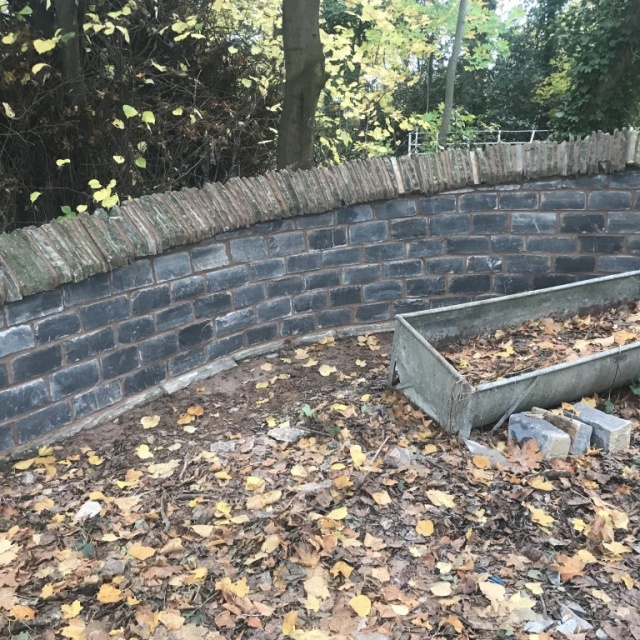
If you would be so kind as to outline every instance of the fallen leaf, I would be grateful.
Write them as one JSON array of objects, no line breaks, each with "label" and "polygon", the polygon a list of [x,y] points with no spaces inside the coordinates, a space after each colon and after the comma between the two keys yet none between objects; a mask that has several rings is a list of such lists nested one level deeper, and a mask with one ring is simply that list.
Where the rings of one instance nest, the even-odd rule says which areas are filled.
[{"label": "fallen leaf", "polygon": [[455,507],[455,497],[452,495],[442,491],[438,490],[429,490],[425,493],[433,505],[440,507],[453,508]]},{"label": "fallen leaf", "polygon": [[419,520],[416,526],[416,532],[420,535],[427,537],[431,536],[434,531],[434,525],[433,521],[429,520]]},{"label": "fallen leaf", "polygon": [[10,609],[9,614],[10,616],[15,618],[20,621],[35,620],[36,616],[36,612],[32,607],[16,604]]},{"label": "fallen leaf", "polygon": [[70,604],[61,604],[61,617],[65,620],[69,620],[77,617],[83,608],[81,604],[77,599]]},{"label": "fallen leaf", "polygon": [[298,616],[297,611],[290,611],[284,615],[283,622],[282,631],[284,636],[292,636],[296,629],[296,625],[298,621]]},{"label": "fallen leaf", "polygon": [[380,492],[375,492],[371,494],[372,497],[377,504],[383,506],[390,504],[392,500],[387,491],[382,491]]},{"label": "fallen leaf", "polygon": [[123,594],[121,590],[108,583],[102,584],[98,593],[96,597],[98,601],[104,604],[120,602],[123,598]]},{"label": "fallen leaf", "polygon": [[156,415],[151,416],[146,416],[141,418],[140,422],[144,430],[145,429],[151,429],[157,427],[160,422],[160,416]]},{"label": "fallen leaf", "polygon": [[154,548],[148,546],[138,545],[132,545],[128,550],[128,554],[137,559],[143,561],[155,555],[156,551]]},{"label": "fallen leaf", "polygon": [[542,527],[547,528],[553,525],[555,519],[549,515],[541,509],[530,505],[526,505],[531,513],[532,521],[538,524]]},{"label": "fallen leaf", "polygon": [[555,489],[553,483],[547,480],[541,476],[536,476],[529,479],[528,484],[535,489],[549,492]]},{"label": "fallen leaf", "polygon": [[358,467],[362,467],[367,459],[360,445],[352,445],[350,448],[350,455],[352,459],[355,466]]},{"label": "fallen leaf", "polygon": [[330,376],[332,372],[333,373],[337,372],[337,367],[328,365],[324,364],[326,365],[321,365],[318,370],[321,376],[326,377]]},{"label": "fallen leaf", "polygon": [[191,529],[202,538],[206,538],[210,537],[214,529],[213,525],[203,525],[197,524],[191,526]]},{"label": "fallen leaf", "polygon": [[346,507],[341,507],[336,509],[335,509],[330,512],[326,515],[326,518],[332,520],[342,520],[346,518],[348,514],[348,511]]},{"label": "fallen leaf", "polygon": [[499,602],[505,599],[506,590],[504,586],[496,583],[492,582],[485,581],[478,584],[480,590],[486,598],[494,602]]},{"label": "fallen leaf", "polygon": [[451,583],[444,581],[439,581],[430,586],[429,588],[432,594],[438,597],[446,597],[452,594],[452,587]]},{"label": "fallen leaf", "polygon": [[195,405],[188,407],[187,412],[190,415],[194,416],[199,417],[203,416],[205,412],[204,408],[200,405]]},{"label": "fallen leaf", "polygon": [[477,455],[473,457],[472,461],[475,467],[479,469],[487,469],[491,467],[491,461],[485,456]]},{"label": "fallen leaf", "polygon": [[215,583],[215,588],[222,591],[242,598],[248,594],[250,590],[245,577],[239,580],[234,582],[228,577],[225,577]]},{"label": "fallen leaf", "polygon": [[363,617],[368,616],[371,611],[372,604],[370,599],[366,596],[361,594],[350,599],[348,605],[355,611],[358,616]]},{"label": "fallen leaf", "polygon": [[140,444],[136,449],[136,455],[141,459],[148,459],[153,457],[153,453],[150,450],[148,444]]},{"label": "fallen leaf", "polygon": [[181,616],[177,610],[167,610],[158,612],[158,619],[161,624],[171,631],[175,631],[180,629],[185,623],[185,618]]}]

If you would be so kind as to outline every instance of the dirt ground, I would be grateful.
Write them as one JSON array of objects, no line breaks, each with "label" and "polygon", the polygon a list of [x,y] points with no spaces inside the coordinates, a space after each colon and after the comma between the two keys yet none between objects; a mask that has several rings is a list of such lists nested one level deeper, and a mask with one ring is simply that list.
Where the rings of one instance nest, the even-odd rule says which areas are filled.
[{"label": "dirt ground", "polygon": [[[0,489],[0,637],[22,640],[68,638],[84,640],[271,638],[370,640],[427,638],[547,640],[553,638],[615,640],[640,639],[640,449],[640,431],[635,428],[629,452],[606,458],[596,451],[566,461],[544,462],[533,446],[509,446],[502,435],[474,434],[476,440],[504,451],[510,466],[496,468],[486,456],[470,454],[456,438],[446,435],[404,398],[385,387],[392,339],[390,333],[331,341],[247,360],[234,369],[133,411],[118,420],[43,449],[5,474]],[[618,414],[636,421],[640,415],[640,403],[634,394],[624,390],[608,399]]]}]

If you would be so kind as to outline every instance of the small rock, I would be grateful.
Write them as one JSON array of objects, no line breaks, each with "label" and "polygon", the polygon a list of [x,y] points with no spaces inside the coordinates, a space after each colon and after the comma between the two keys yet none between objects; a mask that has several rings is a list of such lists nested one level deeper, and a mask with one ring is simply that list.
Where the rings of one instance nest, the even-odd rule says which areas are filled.
[{"label": "small rock", "polygon": [[402,468],[409,467],[413,461],[413,455],[410,449],[402,447],[394,447],[388,451],[384,458],[384,462],[389,466],[396,468]]},{"label": "small rock", "polygon": [[307,434],[306,432],[300,429],[293,427],[279,427],[269,430],[268,436],[278,441],[292,444],[298,441]]},{"label": "small rock", "polygon": [[533,439],[537,441],[540,451],[547,459],[560,458],[567,458],[571,444],[571,440],[569,435],[546,421],[527,413],[518,413],[510,415],[508,434],[509,439],[514,440],[519,444],[529,439]]},{"label": "small rock", "polygon": [[96,501],[88,500],[79,508],[74,517],[75,520],[82,520],[94,517],[99,514],[102,508],[102,504]]},{"label": "small rock", "polygon": [[306,483],[296,487],[297,490],[305,494],[311,494],[316,493],[323,490],[331,488],[332,484],[328,479],[327,481],[311,483]]},{"label": "small rock", "polygon": [[536,614],[536,618],[534,620],[527,622],[524,626],[524,631],[528,633],[542,633],[556,622],[554,620],[546,617],[541,614]]},{"label": "small rock", "polygon": [[221,454],[222,453],[230,453],[234,452],[236,447],[237,441],[220,441],[210,445],[210,452]]},{"label": "small rock", "polygon": [[511,464],[503,454],[496,450],[473,441],[464,439],[464,443],[473,455],[480,455],[486,457],[491,463],[493,467],[498,467],[511,468]]},{"label": "small rock", "polygon": [[113,558],[108,558],[105,562],[100,571],[101,575],[108,577],[111,577],[123,574],[126,568],[126,562],[122,560]]},{"label": "small rock", "polygon": [[555,630],[566,636],[592,630],[593,626],[588,622],[574,613],[571,609],[564,607],[562,613],[562,618],[563,622]]},{"label": "small rock", "polygon": [[34,473],[30,471],[25,471],[21,476],[21,480],[23,484],[28,486],[34,484],[36,480],[36,476]]}]

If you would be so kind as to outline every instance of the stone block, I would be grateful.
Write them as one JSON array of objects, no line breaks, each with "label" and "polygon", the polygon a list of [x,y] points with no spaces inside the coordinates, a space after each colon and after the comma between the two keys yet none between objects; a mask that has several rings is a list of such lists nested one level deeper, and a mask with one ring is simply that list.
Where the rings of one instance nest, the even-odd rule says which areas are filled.
[{"label": "stone block", "polygon": [[131,297],[132,303],[132,310],[134,315],[142,315],[156,309],[169,306],[171,302],[170,297],[170,290],[168,284],[133,292]]},{"label": "stone block", "polygon": [[207,275],[207,289],[212,292],[232,289],[246,284],[248,281],[247,271],[245,266],[238,266],[212,272]]},{"label": "stone block", "polygon": [[486,256],[470,256],[467,261],[467,271],[470,273],[478,273],[500,271],[502,270],[503,259],[499,256]]},{"label": "stone block", "polygon": [[[79,314],[85,330],[92,330],[107,324],[118,322],[127,318],[131,315],[129,301],[126,296],[115,297],[107,300],[82,307]],[[168,290],[167,292],[167,306],[168,304]]]},{"label": "stone block", "polygon": [[20,324],[61,311],[63,307],[62,298],[62,290],[58,289],[32,295],[19,301],[9,304],[6,308],[7,323],[10,325]]},{"label": "stone block", "polygon": [[57,400],[65,396],[71,395],[98,384],[100,378],[99,374],[98,363],[94,360],[65,369],[52,374],[50,377],[50,382],[51,396],[53,400]]},{"label": "stone block", "polygon": [[203,276],[192,276],[173,281],[170,285],[170,294],[172,302],[177,302],[197,297],[205,293],[205,282]]},{"label": "stone block", "polygon": [[227,255],[226,250],[223,244],[216,243],[204,246],[198,246],[191,249],[191,256],[194,271],[209,271],[229,264],[229,259]]},{"label": "stone block", "polygon": [[561,233],[599,233],[605,230],[605,217],[601,214],[581,213],[579,214],[565,214],[562,216],[561,227]]},{"label": "stone block", "polygon": [[173,333],[169,333],[151,338],[140,343],[139,347],[140,361],[144,364],[159,360],[163,360],[177,353],[179,349],[177,336]]},{"label": "stone block", "polygon": [[185,251],[169,253],[158,256],[153,259],[153,264],[156,280],[158,283],[179,278],[191,274],[191,263],[189,253]]},{"label": "stone block", "polygon": [[[444,240],[438,239],[427,239],[423,240],[408,243],[408,258],[421,257],[428,257],[440,255],[444,254]],[[401,258],[402,254],[395,257]]]},{"label": "stone block", "polygon": [[[377,262],[398,259],[404,257],[404,244],[400,242],[393,242],[389,243],[384,243],[364,248],[364,262]],[[352,262],[357,263],[358,259]],[[355,251],[359,251],[357,248]]]},{"label": "stone block", "polygon": [[371,244],[381,242],[388,240],[388,226],[386,221],[380,220],[355,224],[349,227],[349,237],[351,244]]},{"label": "stone block", "polygon": [[257,322],[262,323],[285,317],[291,315],[291,298],[279,298],[281,299],[268,300],[258,305],[256,309],[257,315]]},{"label": "stone block", "polygon": [[163,363],[159,363],[136,372],[124,379],[124,393],[126,397],[143,391],[162,382],[166,379],[166,365]]},{"label": "stone block", "polygon": [[101,358],[101,366],[103,379],[106,380],[119,377],[135,369],[139,366],[139,357],[137,347],[131,346],[109,354]]},{"label": "stone block", "polygon": [[363,286],[363,296],[364,302],[377,302],[397,299],[403,297],[403,286],[402,282],[389,280],[388,280],[370,284]]},{"label": "stone block", "polygon": [[160,332],[187,324],[193,320],[193,310],[190,303],[183,303],[185,304],[173,305],[167,309],[163,310],[156,314],[155,318],[156,326],[156,330]]},{"label": "stone block", "polygon": [[358,304],[362,302],[361,288],[358,286],[346,286],[330,290],[330,303],[332,307],[344,306],[354,304]]},{"label": "stone block", "polygon": [[640,171],[626,171],[613,174],[610,178],[610,188],[619,188],[623,189],[627,188],[636,189],[640,189]]},{"label": "stone block", "polygon": [[[69,313],[67,314],[62,314],[45,319],[35,323],[35,333],[38,343],[47,343],[79,332],[81,327],[80,318],[76,313]],[[0,353],[2,350],[2,332],[0,332]]]},{"label": "stone block", "polygon": [[409,217],[415,215],[416,211],[416,203],[414,199],[410,198],[399,198],[378,204],[374,206],[375,217],[378,219],[393,219]]},{"label": "stone block", "polygon": [[65,306],[69,307],[100,299],[110,295],[111,293],[111,286],[108,274],[99,274],[78,282],[66,284],[63,288],[63,297]]},{"label": "stone block", "polygon": [[394,220],[391,223],[391,238],[395,240],[413,238],[420,238],[428,236],[428,220],[425,218],[412,218],[414,219]]},{"label": "stone block", "polygon": [[456,211],[456,203],[455,196],[447,195],[449,196],[439,196],[419,198],[418,201],[418,213],[423,214],[451,213]]},{"label": "stone block", "polygon": [[32,329],[27,326],[20,326],[18,327],[10,328],[4,331],[0,331],[0,358],[10,354],[19,352],[33,347],[35,343]]},{"label": "stone block", "polygon": [[459,199],[459,212],[483,211],[496,210],[497,208],[497,194],[491,193],[474,192],[460,196]]},{"label": "stone block", "polygon": [[610,212],[608,218],[608,229],[610,233],[619,233],[623,234],[628,233],[640,233],[640,213],[633,211],[635,212]]},{"label": "stone block", "polygon": [[419,259],[414,259],[412,260],[407,260],[391,262],[385,264],[384,268],[385,278],[400,278],[418,276],[423,274],[423,261]]},{"label": "stone block", "polygon": [[630,209],[632,204],[631,193],[624,191],[597,191],[590,193],[588,200],[588,209],[595,210],[602,210],[606,211]]},{"label": "stone block", "polygon": [[268,288],[269,298],[274,298],[301,293],[304,289],[305,283],[304,279],[300,276],[291,276],[269,283]]},{"label": "stone block", "polygon": [[512,294],[519,293],[529,290],[530,286],[530,278],[526,276],[518,274],[498,274],[494,276],[494,286],[493,288],[496,293]]},{"label": "stone block", "polygon": [[597,253],[614,254],[623,252],[624,246],[624,236],[588,235],[590,236],[583,236],[579,238],[580,251],[583,253]]},{"label": "stone block", "polygon": [[477,213],[472,216],[472,232],[476,234],[486,234],[507,233],[509,222],[508,213]]},{"label": "stone block", "polygon": [[491,238],[491,251],[498,253],[520,253],[525,251],[525,240],[523,237],[513,236],[496,236]]},{"label": "stone block", "polygon": [[326,271],[319,273],[308,274],[305,279],[307,289],[310,290],[331,287],[340,285],[340,274],[336,271]]},{"label": "stone block", "polygon": [[505,256],[504,263],[506,271],[515,273],[532,272],[548,272],[550,269],[550,258],[546,256],[520,255],[511,255],[509,256]]},{"label": "stone block", "polygon": [[188,348],[195,347],[210,341],[213,337],[214,332],[212,323],[209,321],[194,324],[184,328],[178,332],[178,340],[180,348]]},{"label": "stone block", "polygon": [[323,311],[317,314],[318,318],[318,328],[326,328],[338,326],[348,325],[352,323],[352,311],[348,309],[333,309],[331,310]]},{"label": "stone block", "polygon": [[374,282],[380,279],[382,272],[380,265],[358,265],[360,266],[348,267],[343,270],[343,281],[345,285],[360,284],[365,284]]},{"label": "stone block", "polygon": [[373,323],[388,320],[390,317],[390,304],[380,303],[374,304],[364,305],[358,308],[355,315],[355,321],[359,323]]},{"label": "stone block", "polygon": [[233,295],[233,303],[234,308],[238,309],[253,305],[262,301],[265,299],[265,292],[263,284],[256,283],[256,284],[249,285],[236,290]]},{"label": "stone block", "polygon": [[463,258],[459,257],[437,257],[437,258],[426,259],[426,272],[429,274],[444,274],[463,273],[465,269],[465,262]]},{"label": "stone block", "polygon": [[15,382],[22,382],[56,370],[60,368],[62,364],[62,354],[60,346],[56,346],[30,352],[15,359],[12,364]]},{"label": "stone block", "polygon": [[150,337],[155,332],[154,323],[152,317],[148,316],[144,316],[139,318],[135,318],[121,323],[118,328],[118,342],[125,344],[135,342]]},{"label": "stone block", "polygon": [[566,458],[571,448],[571,437],[565,432],[542,419],[526,413],[519,413],[510,415],[509,421],[508,438],[520,444],[529,439],[534,439],[538,444],[540,451],[547,459],[560,458]]},{"label": "stone block", "polygon": [[244,336],[240,334],[217,340],[210,345],[208,349],[208,360],[213,360],[227,356],[242,349],[244,345]]},{"label": "stone block", "polygon": [[536,209],[538,206],[538,194],[534,192],[502,192],[500,195],[500,209],[511,210],[523,210]]},{"label": "stone block", "polygon": [[327,304],[327,296],[325,291],[321,289],[303,293],[293,298],[293,308],[296,313],[303,313],[321,310],[326,308]]},{"label": "stone block", "polygon": [[40,407],[44,405],[48,402],[48,394],[45,386],[43,380],[37,380],[4,390],[0,391],[0,422],[8,419],[20,414]]},{"label": "stone block", "polygon": [[595,269],[596,258],[592,256],[557,256],[555,259],[555,270],[559,273],[593,273]]},{"label": "stone block", "polygon": [[430,309],[430,305],[429,301],[417,299],[419,300],[402,300],[394,302],[393,307],[394,315],[410,313],[422,311]]},{"label": "stone block", "polygon": [[[311,253],[292,256],[287,259],[287,265],[286,270],[290,273],[295,273],[316,270],[322,266],[323,258],[323,254],[317,253]],[[339,249],[337,250],[324,252],[325,256],[332,253],[336,253],[349,250],[343,250]]]},{"label": "stone block", "polygon": [[513,233],[526,234],[551,234],[556,232],[557,217],[556,213],[536,212],[519,212],[512,215],[511,229]]},{"label": "stone block", "polygon": [[324,227],[328,227],[334,224],[334,211],[321,214],[313,215],[306,215],[302,216],[297,219],[297,229],[304,229]]},{"label": "stone block", "polygon": [[584,455],[589,448],[592,435],[592,427],[587,424],[569,416],[559,415],[545,409],[535,407],[531,410],[531,414],[544,420],[568,434],[571,439],[571,445],[569,453],[573,455]]},{"label": "stone block", "polygon": [[452,276],[449,282],[448,293],[455,294],[465,294],[476,295],[489,292],[491,288],[491,281],[489,275],[462,275],[460,276]]},{"label": "stone block", "polygon": [[630,447],[631,422],[605,413],[581,403],[576,403],[574,407],[576,411],[574,417],[592,427],[593,431],[591,441],[592,445],[601,449],[606,453],[610,454],[625,451]]},{"label": "stone block", "polygon": [[68,424],[72,421],[72,417],[70,405],[66,402],[50,406],[42,410],[16,421],[16,429],[18,436],[18,442],[23,443],[33,439],[44,435],[50,431]]},{"label": "stone block", "polygon": [[176,377],[205,364],[207,357],[206,347],[199,347],[180,354],[173,358],[169,363],[169,373],[171,377]]},{"label": "stone block", "polygon": [[112,288],[114,293],[118,293],[146,286],[153,284],[153,275],[151,265],[151,261],[147,259],[143,259],[135,262],[127,266],[114,270],[111,274]]},{"label": "stone block", "polygon": [[196,318],[207,317],[211,317],[230,310],[231,308],[231,293],[216,293],[201,298],[195,301],[194,305],[195,315]]},{"label": "stone block", "polygon": [[278,328],[276,324],[269,325],[264,325],[247,330],[246,334],[247,336],[247,342],[249,346],[253,346],[274,340],[278,337]]},{"label": "stone block", "polygon": [[75,397],[73,401],[74,417],[77,419],[91,414],[116,403],[122,398],[122,391],[118,380],[86,392]]},{"label": "stone block", "polygon": [[531,288],[533,290],[552,287],[572,283],[576,281],[576,277],[572,275],[558,274],[546,274],[542,275],[535,275],[532,280],[532,284]]},{"label": "stone block", "polygon": [[216,332],[220,336],[242,330],[248,327],[254,323],[254,313],[252,309],[248,308],[242,310],[236,311],[220,317],[216,318]]},{"label": "stone block", "polygon": [[547,211],[560,210],[585,209],[586,201],[586,196],[584,192],[578,191],[552,191],[542,193],[540,208]]},{"label": "stone block", "polygon": [[465,234],[469,232],[470,226],[470,216],[466,214],[451,214],[453,215],[442,216],[438,216],[431,219],[431,234],[434,236],[444,236]]},{"label": "stone block", "polygon": [[451,238],[446,241],[446,252],[449,254],[470,254],[485,253],[489,251],[489,238],[485,236],[469,236],[471,237],[459,238]]},{"label": "stone block", "polygon": [[528,239],[527,246],[528,252],[535,253],[572,253],[576,251],[577,247],[577,241],[575,238],[555,237],[549,237],[541,236],[539,237],[531,237]]},{"label": "stone block", "polygon": [[308,245],[310,250],[323,250],[346,245],[347,243],[346,227],[338,227],[331,229],[321,229],[307,232]]},{"label": "stone block", "polygon": [[297,317],[298,316],[284,319],[281,324],[281,335],[284,337],[309,333],[315,330],[315,316],[303,316]]},{"label": "stone block", "polygon": [[443,277],[428,277],[424,278],[412,279],[406,281],[406,291],[407,297],[426,297],[443,294],[445,291],[445,281]]},{"label": "stone block", "polygon": [[0,389],[8,386],[8,375],[7,368],[5,364],[0,364]]},{"label": "stone block", "polygon": [[249,264],[250,275],[252,280],[261,280],[283,276],[285,272],[284,260],[281,258],[275,258],[261,262],[253,263]]},{"label": "stone block", "polygon": [[64,344],[64,348],[67,361],[71,363],[77,362],[102,352],[115,348],[115,340],[112,328],[106,328],[99,331],[68,340]]},{"label": "stone block", "polygon": [[602,256],[597,259],[598,269],[604,273],[620,273],[626,271],[640,270],[640,257],[630,256]]},{"label": "stone block", "polygon": [[265,239],[261,237],[250,237],[230,241],[231,256],[234,262],[249,262],[266,259],[268,256]]},{"label": "stone block", "polygon": [[276,257],[290,255],[299,253],[305,249],[303,233],[299,231],[295,232],[284,233],[275,235],[268,238],[269,252],[272,257]]},{"label": "stone block", "polygon": [[337,224],[348,224],[367,221],[373,219],[373,210],[371,206],[372,205],[365,204],[361,205],[357,205],[340,209],[336,213],[336,218]]}]

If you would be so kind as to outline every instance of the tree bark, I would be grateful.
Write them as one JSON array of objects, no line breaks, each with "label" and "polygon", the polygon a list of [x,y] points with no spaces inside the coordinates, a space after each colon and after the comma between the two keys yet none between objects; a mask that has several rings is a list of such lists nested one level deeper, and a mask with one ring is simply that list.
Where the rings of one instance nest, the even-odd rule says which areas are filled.
[{"label": "tree bark", "polygon": [[324,56],[320,39],[319,22],[320,0],[283,0],[283,43],[285,63],[285,87],[282,113],[278,130],[277,161],[278,168],[306,169],[313,166],[313,137],[316,108],[320,94],[325,82]]},{"label": "tree bark", "polygon": [[60,32],[62,39],[58,46],[60,50],[63,81],[65,85],[65,94],[67,105],[77,110],[85,110],[87,97],[82,65],[82,44],[80,35],[78,18],[79,8],[76,0],[55,0],[55,26]]},{"label": "tree bark", "polygon": [[456,29],[452,53],[448,63],[446,81],[445,103],[441,125],[438,137],[438,142],[440,146],[445,146],[449,131],[453,104],[456,69],[461,49],[462,41],[466,18],[467,8],[467,0],[460,0]]}]

